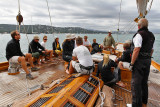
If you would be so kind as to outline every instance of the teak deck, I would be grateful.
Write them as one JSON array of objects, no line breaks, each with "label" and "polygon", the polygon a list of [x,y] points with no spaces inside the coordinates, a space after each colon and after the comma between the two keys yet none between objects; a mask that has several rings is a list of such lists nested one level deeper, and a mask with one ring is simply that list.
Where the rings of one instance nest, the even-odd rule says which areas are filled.
[{"label": "teak deck", "polygon": [[[24,94],[24,92],[23,93],[19,92],[23,89],[22,88],[21,89],[22,83],[16,86],[17,82],[21,82],[25,83],[26,80],[24,75],[20,73],[20,74],[13,76],[8,76],[6,70],[3,72],[0,73],[4,75],[6,76],[5,78],[1,78],[2,76],[0,78],[0,88],[1,86],[0,95],[1,95],[0,102],[1,102],[0,106],[6,106],[13,103],[15,99],[21,99],[25,97],[27,97],[27,93]],[[46,85],[48,85],[52,82],[51,81],[61,78],[65,78],[69,76],[69,75],[64,72],[65,68],[64,63],[65,62],[60,59],[60,61],[58,58],[54,58],[55,61],[56,59],[56,63],[53,63],[49,62],[46,64],[44,64],[41,66],[39,71],[33,72],[33,76],[36,76],[36,78],[35,81],[40,84],[41,84],[41,82]],[[114,103],[116,107],[126,107],[126,104],[131,104],[132,100],[131,90],[131,86],[130,82],[131,78],[131,72],[126,70],[127,69],[123,69],[122,72],[122,80],[126,85],[125,89],[115,86],[113,86],[113,90],[114,88],[116,94]],[[160,107],[160,101],[159,103],[160,95],[160,85],[152,82],[153,81],[149,82],[149,94],[148,107]],[[35,80],[28,80],[30,85],[31,84],[35,82],[33,81]],[[38,77],[39,76],[41,76],[41,79],[36,80]],[[24,91],[27,89],[26,88],[22,90]],[[17,78],[18,79],[14,81],[15,78]],[[10,96],[13,95],[16,94],[16,96]],[[69,102],[63,102],[66,104]],[[35,73],[38,73],[38,76],[37,74],[35,75]],[[81,106],[76,104],[75,104],[77,106]],[[16,92],[17,90],[18,88],[18,92]],[[24,104],[27,105],[28,103]],[[34,86],[36,84],[32,85]],[[64,98],[61,99],[64,100]],[[7,82],[6,80],[7,78]],[[19,90],[20,88],[21,90]],[[123,101],[122,99],[123,97]],[[159,75],[159,72],[158,73]],[[48,75],[45,75],[46,74]],[[44,77],[46,78],[43,78]],[[23,84],[24,85],[26,84]]]}]

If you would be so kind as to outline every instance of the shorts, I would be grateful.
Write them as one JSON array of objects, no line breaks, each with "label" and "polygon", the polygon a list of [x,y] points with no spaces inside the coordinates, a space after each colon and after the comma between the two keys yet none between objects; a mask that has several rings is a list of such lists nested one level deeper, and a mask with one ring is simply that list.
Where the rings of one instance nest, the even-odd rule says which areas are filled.
[{"label": "shorts", "polygon": [[62,51],[60,50],[55,50],[55,53],[59,55],[60,54],[62,54]]},{"label": "shorts", "polygon": [[18,60],[18,58],[21,56],[14,56],[10,58],[9,61],[11,63],[19,63]]},{"label": "shorts", "polygon": [[39,58],[40,54],[39,52],[34,52],[36,53],[32,53],[32,56],[35,58]]},{"label": "shorts", "polygon": [[83,74],[89,74],[93,72],[93,68],[90,70],[88,70],[80,68],[80,63],[76,62],[77,61],[72,61],[72,65],[73,67],[76,71],[77,72]]},{"label": "shorts", "polygon": [[130,63],[126,62],[122,62],[123,66],[123,68],[129,69],[130,65]]}]

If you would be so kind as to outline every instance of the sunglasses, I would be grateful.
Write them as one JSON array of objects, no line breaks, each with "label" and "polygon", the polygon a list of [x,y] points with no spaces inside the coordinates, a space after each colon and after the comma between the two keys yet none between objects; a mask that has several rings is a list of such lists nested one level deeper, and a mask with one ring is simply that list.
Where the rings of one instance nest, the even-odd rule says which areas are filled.
[{"label": "sunglasses", "polygon": [[36,39],[34,40],[38,40],[40,39]]},{"label": "sunglasses", "polygon": [[17,34],[15,35],[19,35],[21,34]]},{"label": "sunglasses", "polygon": [[48,39],[43,39],[46,40]]}]

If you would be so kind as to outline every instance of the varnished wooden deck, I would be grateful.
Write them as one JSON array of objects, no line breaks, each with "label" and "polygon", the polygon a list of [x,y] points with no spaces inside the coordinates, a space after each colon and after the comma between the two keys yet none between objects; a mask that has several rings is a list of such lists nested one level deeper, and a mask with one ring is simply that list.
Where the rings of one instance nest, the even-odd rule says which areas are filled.
[{"label": "varnished wooden deck", "polygon": [[[7,71],[7,70],[3,72],[1,72],[0,81],[0,96],[1,94],[0,103],[0,107],[2,106],[6,106],[12,104],[16,99],[20,99],[24,98],[28,96],[26,92],[27,92],[26,88],[25,79],[25,74],[20,74],[13,76],[7,76]],[[55,62],[48,62],[47,64],[43,64],[40,66],[40,70],[32,73],[35,78],[34,80],[28,80],[28,83],[34,85],[30,86],[33,87],[37,84],[44,84],[46,86],[47,86],[53,81],[60,78],[64,78],[68,76],[69,75],[64,72],[65,69],[64,62],[62,59],[54,58]],[[113,87],[114,90],[115,88],[115,93],[117,94],[115,98],[116,98],[114,102],[115,106],[116,107],[126,107],[126,104],[130,104],[132,103],[131,86],[130,81],[123,81],[127,86],[123,89],[116,86]],[[160,102],[158,102],[160,98],[160,84],[155,83],[152,81],[150,81],[149,84],[149,94],[148,107],[160,107]],[[17,84],[22,81],[23,81],[23,84]],[[14,89],[18,90],[17,91],[16,93]],[[3,77],[3,75],[4,75],[8,77]],[[153,76],[156,75],[158,74],[154,74],[153,75]],[[10,96],[13,95],[16,94],[15,96]],[[36,84],[33,84],[35,82]],[[24,86],[24,87],[21,86],[25,85]],[[159,74],[160,72],[157,73]],[[125,90],[127,89],[128,91]],[[152,74],[150,75],[152,76]],[[156,78],[158,78],[157,76]],[[23,87],[23,91],[22,89]],[[9,77],[11,78],[8,78]]]},{"label": "varnished wooden deck", "polygon": [[[132,98],[131,87],[131,83],[129,82],[122,81],[125,83],[126,87],[124,88],[122,88],[116,85],[117,86],[113,86],[113,90],[114,89],[116,94],[114,102],[114,106],[117,107],[128,107],[125,105],[133,103],[132,102]],[[149,82],[148,86],[150,87],[148,87],[149,91],[149,96],[148,103],[147,107],[160,107],[160,92],[159,88],[160,90],[160,85],[150,82]]]}]

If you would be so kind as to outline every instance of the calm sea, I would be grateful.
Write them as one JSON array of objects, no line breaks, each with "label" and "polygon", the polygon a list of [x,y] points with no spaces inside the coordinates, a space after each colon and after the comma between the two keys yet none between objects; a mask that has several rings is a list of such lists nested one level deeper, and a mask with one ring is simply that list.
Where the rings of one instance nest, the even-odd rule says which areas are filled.
[{"label": "calm sea", "polygon": [[[10,34],[0,34],[0,62],[2,62],[7,61],[5,57],[5,50],[7,42],[11,39]],[[52,43],[54,40],[54,36],[58,36],[59,38],[60,45],[64,40],[65,38],[65,34],[37,34],[40,38],[40,42],[42,42],[42,39],[44,35],[47,35],[48,36],[48,40],[46,45],[47,49],[52,49]],[[28,51],[28,43],[29,45],[28,41],[29,39],[29,42],[32,40],[34,35],[37,35],[35,34],[27,34],[27,37],[26,34],[21,34],[20,45],[21,45],[21,49],[23,53],[27,53]],[[154,56],[153,60],[154,60],[159,63],[160,63],[160,34],[155,34],[155,39],[156,37],[155,41],[154,48],[153,58]],[[75,34],[78,36],[82,36],[87,35],[89,40],[90,40],[91,44],[92,43],[94,38],[96,38],[98,43],[102,43],[104,38],[107,34]],[[126,40],[132,39],[133,34],[113,34],[113,36],[116,42],[117,41],[122,43]],[[27,38],[28,36],[28,40]]]}]

